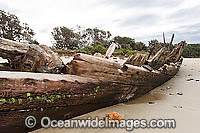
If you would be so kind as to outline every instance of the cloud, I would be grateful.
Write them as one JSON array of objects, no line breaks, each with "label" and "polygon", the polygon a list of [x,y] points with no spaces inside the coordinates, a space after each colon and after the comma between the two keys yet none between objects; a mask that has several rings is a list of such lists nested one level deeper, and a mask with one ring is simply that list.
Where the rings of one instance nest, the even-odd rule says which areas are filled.
[{"label": "cloud", "polygon": [[90,0],[61,0],[57,1],[51,0],[7,0],[9,1],[0,0],[0,8],[1,8],[15,14],[19,17],[20,21],[28,23],[30,26],[36,33],[35,39],[44,44],[51,45],[51,32],[53,27],[60,26],[66,26],[70,28],[74,27],[77,25],[88,28],[88,27],[93,28],[95,27],[110,31],[114,36],[118,35],[123,36],[127,36],[132,37],[136,39],[136,41],[142,41],[146,43],[150,40],[157,38],[162,42],[162,32],[165,32],[167,37],[170,39],[171,33],[175,33],[175,43],[183,39],[191,43],[200,41],[198,37],[200,29],[199,30],[200,16],[200,0]]},{"label": "cloud", "polygon": [[186,42],[193,43],[200,43],[200,23],[194,23],[196,24],[188,25],[184,25],[179,27],[174,31],[167,32],[167,34],[173,34],[173,32],[176,36],[175,37],[175,41],[177,42],[181,40],[186,40]]},{"label": "cloud", "polygon": [[120,25],[123,26],[143,26],[147,25],[146,26],[154,24],[157,24],[155,23],[159,20],[159,16],[158,15],[150,14],[146,14],[146,15],[135,17],[133,16],[132,18],[131,16],[123,21]]},{"label": "cloud", "polygon": [[186,8],[178,10],[173,14],[169,16],[169,20],[171,18],[175,20],[181,21],[182,20],[187,20],[185,19],[189,20],[194,19],[199,19],[200,17],[200,6],[199,5],[191,8]]},{"label": "cloud", "polygon": [[0,10],[8,11],[9,10],[8,3],[4,1],[0,0]]},{"label": "cloud", "polygon": [[100,2],[103,2],[101,3],[108,4],[113,4],[117,5],[121,7],[135,8],[140,7],[147,8],[158,7],[162,6],[163,7],[171,7],[176,6],[181,4],[182,0],[104,0]]}]

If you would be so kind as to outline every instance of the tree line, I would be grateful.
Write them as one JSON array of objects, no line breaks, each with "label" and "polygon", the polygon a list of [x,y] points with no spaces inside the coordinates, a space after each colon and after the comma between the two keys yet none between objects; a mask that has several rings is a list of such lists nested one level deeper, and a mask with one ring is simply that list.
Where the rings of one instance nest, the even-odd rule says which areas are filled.
[{"label": "tree line", "polygon": [[54,47],[60,49],[79,49],[83,48],[87,46],[95,46],[100,45],[106,48],[112,43],[110,42],[114,42],[117,44],[118,48],[122,48],[136,50],[146,50],[147,48],[147,46],[142,42],[136,42],[135,39],[128,37],[126,37],[116,36],[112,38],[112,35],[110,31],[106,31],[101,29],[95,28],[83,28],[79,26],[78,26],[75,28],[69,28],[64,26],[61,26],[53,28],[53,31],[51,32],[54,40],[53,43]]},{"label": "tree line", "polygon": [[[63,26],[57,26],[59,27],[54,27],[51,33],[53,38],[53,47],[57,49],[67,49],[71,50],[76,49],[82,49],[88,47],[88,46],[93,47],[100,46],[103,48],[108,48],[111,43],[111,42],[115,42],[117,44],[117,48],[136,50],[140,51],[143,50],[148,50],[148,47],[149,46],[153,44],[158,44],[155,46],[159,47],[163,47],[164,44],[155,39],[154,40],[150,40],[148,45],[146,45],[142,42],[136,42],[134,38],[128,37],[117,36],[113,37],[112,36],[111,32],[96,28],[83,28],[79,26],[78,26],[74,28],[70,28]],[[5,10],[0,10],[0,37],[16,41],[22,42],[26,42],[31,43],[38,44],[40,43],[33,39],[35,32],[31,29],[27,23],[21,23],[17,16],[8,12],[3,11]],[[185,49],[183,53],[184,58],[185,57],[200,57],[200,44],[188,44]],[[168,43],[164,45],[169,45]]]}]

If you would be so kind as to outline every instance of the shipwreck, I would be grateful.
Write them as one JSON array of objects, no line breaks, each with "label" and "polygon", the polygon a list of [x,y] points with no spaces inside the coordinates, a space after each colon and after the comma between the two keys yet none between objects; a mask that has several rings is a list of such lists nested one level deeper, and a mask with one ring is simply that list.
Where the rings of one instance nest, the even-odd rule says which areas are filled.
[{"label": "shipwreck", "polygon": [[[0,63],[0,130],[7,132],[12,131],[16,132],[29,131],[40,128],[40,119],[45,116],[48,116],[53,119],[69,119],[75,116],[79,115],[104,107],[134,99],[145,94],[154,88],[162,84],[174,76],[178,71],[181,65],[182,61],[181,55],[186,45],[186,41],[182,41],[174,47],[172,46],[173,36],[168,46],[164,40],[164,46],[160,48],[156,48],[156,44],[151,46],[148,54],[136,54],[124,59],[120,59],[115,57],[111,57],[115,47],[115,43],[111,44],[106,53],[106,55],[96,54],[94,56],[81,53],[74,54],[73,59],[67,59],[64,61],[54,52],[48,47],[44,45],[41,45],[22,43],[0,38],[0,57],[8,60],[8,63]],[[37,121],[36,127],[30,129],[25,126],[24,122],[25,118],[30,115],[36,117]]]}]

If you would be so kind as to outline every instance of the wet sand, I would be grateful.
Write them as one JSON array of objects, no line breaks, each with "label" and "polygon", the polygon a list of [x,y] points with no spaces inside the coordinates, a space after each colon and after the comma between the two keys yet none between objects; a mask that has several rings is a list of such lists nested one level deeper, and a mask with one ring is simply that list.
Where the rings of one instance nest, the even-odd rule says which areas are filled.
[{"label": "wet sand", "polygon": [[[139,98],[129,102],[105,108],[77,117],[75,118],[81,119],[85,119],[90,116],[95,119],[95,116],[99,116],[101,119],[107,113],[116,112],[120,113],[124,119],[148,119],[146,120],[155,119],[176,119],[176,129],[135,129],[131,132],[140,133],[153,133],[157,132],[168,133],[178,133],[176,132],[186,133],[190,132],[191,133],[200,132],[200,59],[184,59],[183,63],[180,70],[175,77],[162,85],[156,88],[147,94]],[[96,132],[97,133],[110,132],[121,133],[128,132],[124,129],[63,129],[55,128],[57,129],[48,128],[50,129],[39,129],[33,132],[40,133],[62,133],[66,132],[77,133],[89,132],[90,133]],[[153,102],[153,104],[149,104],[149,102]],[[183,95],[178,95],[177,93],[182,94]]]}]

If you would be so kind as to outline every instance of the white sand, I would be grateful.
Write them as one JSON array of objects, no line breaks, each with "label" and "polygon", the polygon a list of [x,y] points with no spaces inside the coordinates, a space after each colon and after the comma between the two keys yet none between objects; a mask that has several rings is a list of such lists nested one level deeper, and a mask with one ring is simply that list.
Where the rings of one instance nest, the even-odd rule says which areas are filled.
[{"label": "white sand", "polygon": [[[105,113],[109,113],[115,111],[120,113],[123,117],[123,119],[148,119],[146,120],[155,119],[160,119],[158,118],[167,119],[176,119],[176,129],[135,129],[131,132],[140,133],[154,133],[159,132],[166,133],[170,132],[175,133],[181,132],[182,133],[196,133],[200,132],[200,81],[195,81],[200,79],[200,59],[184,59],[183,65],[177,75],[172,79],[161,86],[157,88],[145,95],[128,103],[120,104],[106,108],[101,109],[78,117],[76,118],[82,119],[86,119],[89,115],[93,118],[96,116],[103,117]],[[83,133],[87,132],[91,133],[96,132],[97,133],[110,132],[119,133],[128,132],[124,129],[60,129],[40,129],[33,132],[42,133],[62,133],[66,132],[77,133]],[[148,104],[149,101],[154,101],[156,104]],[[182,92],[184,95],[177,95],[177,92]],[[195,80],[185,81],[190,78]],[[170,86],[170,89],[165,88]],[[168,95],[172,93],[175,95]]]}]

